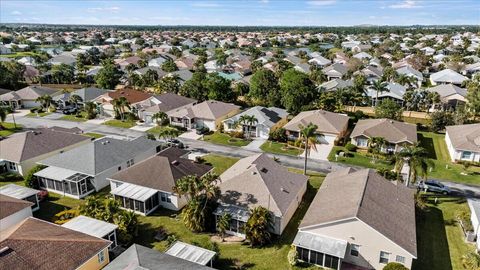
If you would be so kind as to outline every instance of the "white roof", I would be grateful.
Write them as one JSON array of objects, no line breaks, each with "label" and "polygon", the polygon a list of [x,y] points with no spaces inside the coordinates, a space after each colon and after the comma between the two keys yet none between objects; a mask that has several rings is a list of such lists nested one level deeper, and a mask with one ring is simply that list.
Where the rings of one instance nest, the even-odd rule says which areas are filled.
[{"label": "white roof", "polygon": [[122,183],[122,184],[110,192],[113,194],[119,196],[125,197],[144,202],[159,191],[152,189],[128,183]]},{"label": "white roof", "polygon": [[303,231],[298,231],[293,242],[294,245],[330,255],[344,259],[347,247],[347,241],[332,238],[325,236]]},{"label": "white roof", "polygon": [[173,256],[199,264],[203,265],[207,265],[212,259],[216,254],[216,252],[209,250],[193,245],[185,243],[180,241],[176,241],[165,253]]},{"label": "white roof", "polygon": [[95,237],[102,238],[104,237],[113,231],[118,228],[118,226],[110,223],[81,215],[76,217],[65,223],[62,226],[67,228],[73,230],[90,235]]},{"label": "white roof", "polygon": [[6,195],[17,199],[24,199],[33,195],[36,195],[39,191],[34,189],[14,184],[9,184],[4,186],[0,187],[0,194]]},{"label": "white roof", "polygon": [[34,175],[38,177],[42,177],[54,180],[61,181],[77,173],[77,172],[72,170],[51,166],[50,166],[34,174]]},{"label": "white roof", "polygon": [[444,69],[444,70],[431,74],[430,77],[432,81],[441,82],[445,82],[449,83],[460,84],[464,81],[468,79],[468,78],[450,69]]}]

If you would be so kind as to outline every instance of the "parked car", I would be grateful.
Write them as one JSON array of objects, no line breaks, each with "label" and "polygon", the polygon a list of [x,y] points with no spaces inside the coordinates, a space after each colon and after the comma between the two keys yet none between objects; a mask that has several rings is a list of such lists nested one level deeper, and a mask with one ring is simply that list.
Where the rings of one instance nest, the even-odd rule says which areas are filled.
[{"label": "parked car", "polygon": [[207,133],[211,130],[207,127],[200,127],[196,129],[196,134],[198,135],[202,135]]},{"label": "parked car", "polygon": [[450,188],[444,185],[438,181],[434,180],[428,180],[426,181],[420,181],[417,186],[417,189],[421,190],[425,190],[431,192],[440,193],[446,195],[450,194],[451,192]]},{"label": "parked car", "polygon": [[62,111],[63,114],[68,114],[66,115],[75,114],[77,112],[77,108],[73,107],[65,107]]},{"label": "parked car", "polygon": [[184,148],[184,144],[180,141],[177,139],[167,139],[166,141],[167,145],[173,147]]}]

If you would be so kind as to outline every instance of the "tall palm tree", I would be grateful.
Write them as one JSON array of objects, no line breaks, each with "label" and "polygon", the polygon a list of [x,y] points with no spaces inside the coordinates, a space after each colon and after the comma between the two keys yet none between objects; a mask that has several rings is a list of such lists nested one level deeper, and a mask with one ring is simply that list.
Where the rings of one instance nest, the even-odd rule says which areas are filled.
[{"label": "tall palm tree", "polygon": [[248,124],[249,120],[249,116],[247,115],[241,115],[238,120],[238,123],[242,125],[242,132],[243,130],[243,126],[245,125],[247,126],[246,130],[247,128],[247,136],[248,138],[249,129]]},{"label": "tall palm tree", "polygon": [[245,225],[245,229],[246,237],[249,241],[251,246],[256,246],[258,245],[262,246],[267,243],[270,239],[271,235],[270,234],[269,229],[272,225],[272,219],[269,210],[261,206],[254,208],[250,210],[250,217]]},{"label": "tall palm tree", "polygon": [[53,100],[53,98],[51,96],[47,95],[42,95],[35,100],[36,102],[40,102],[42,107],[46,110],[45,111],[48,109]]},{"label": "tall palm tree", "polygon": [[69,97],[69,102],[75,105],[75,107],[78,107],[78,103],[83,102],[83,100],[79,95],[75,94],[74,94]]},{"label": "tall palm tree", "polygon": [[374,81],[372,88],[376,93],[375,106],[379,105],[378,104],[378,98],[379,94],[383,93],[384,92],[388,92],[388,84],[385,82],[381,80]]},{"label": "tall palm tree", "polygon": [[161,112],[159,111],[152,115],[152,120],[156,121],[157,126],[159,126],[163,124],[168,120],[168,116],[165,112]]},{"label": "tall palm tree", "polygon": [[428,169],[434,165],[428,158],[428,152],[423,148],[416,145],[410,146],[405,146],[401,151],[396,154],[396,158],[395,171],[400,172],[404,165],[408,166],[409,170],[407,178],[406,185],[407,187],[410,183],[414,183],[417,179],[417,176],[421,176],[423,179],[427,179]]},{"label": "tall palm tree", "polygon": [[258,119],[253,115],[250,115],[248,118],[248,137],[250,140],[251,134],[251,127],[252,127],[258,123]]},{"label": "tall palm tree", "polygon": [[125,121],[124,116],[126,112],[126,109],[131,110],[130,103],[127,99],[127,98],[122,96],[122,97],[119,98],[119,103],[122,115],[122,121]]},{"label": "tall palm tree", "polygon": [[373,163],[375,163],[376,159],[381,152],[383,147],[386,145],[386,142],[384,138],[382,137],[372,137],[368,139],[367,144],[369,149],[372,153],[373,157]]},{"label": "tall palm tree", "polygon": [[300,125],[300,137],[303,138],[305,152],[304,155],[304,175],[306,175],[307,171],[307,160],[311,150],[317,151],[316,146],[317,140],[317,136],[316,131],[318,128],[318,126],[311,123],[307,124],[309,125],[305,126]]}]

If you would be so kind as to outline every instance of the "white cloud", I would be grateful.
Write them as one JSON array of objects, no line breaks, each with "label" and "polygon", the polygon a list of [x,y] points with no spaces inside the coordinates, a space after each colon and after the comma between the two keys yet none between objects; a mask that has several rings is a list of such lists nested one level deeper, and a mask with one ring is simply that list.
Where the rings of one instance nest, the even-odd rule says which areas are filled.
[{"label": "white cloud", "polygon": [[309,5],[316,6],[323,6],[332,5],[336,3],[336,0],[313,0],[311,1],[307,1],[308,6]]},{"label": "white cloud", "polygon": [[195,2],[190,6],[197,7],[219,7],[219,4],[211,2]]},{"label": "white cloud", "polygon": [[390,5],[389,8],[398,9],[408,9],[419,8],[422,6],[418,5],[418,1],[410,0],[405,0],[405,1],[397,3],[397,4]]},{"label": "white cloud", "polygon": [[114,6],[112,7],[97,7],[87,8],[87,11],[92,12],[100,12],[104,11],[109,12],[117,12],[121,9],[118,7]]},{"label": "white cloud", "polygon": [[14,11],[13,12],[12,10],[11,15],[19,16],[17,15],[22,15],[22,13],[20,11],[16,10]]}]

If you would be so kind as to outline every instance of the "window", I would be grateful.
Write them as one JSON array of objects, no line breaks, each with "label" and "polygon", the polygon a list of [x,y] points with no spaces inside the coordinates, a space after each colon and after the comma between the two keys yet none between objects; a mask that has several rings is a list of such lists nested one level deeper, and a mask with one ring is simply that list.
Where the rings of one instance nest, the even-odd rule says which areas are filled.
[{"label": "window", "polygon": [[127,168],[134,165],[134,159],[131,159],[127,161]]},{"label": "window", "polygon": [[105,259],[104,251],[102,250],[99,254],[98,252],[97,258],[98,256],[98,261],[99,263],[103,263]]},{"label": "window", "polygon": [[160,192],[161,201],[164,202],[168,201],[167,200],[167,194],[162,192]]},{"label": "window", "polygon": [[13,171],[17,171],[17,167],[16,163],[10,162],[8,162],[8,164],[9,170]]},{"label": "window", "polygon": [[383,264],[387,264],[389,261],[389,257],[390,253],[382,251],[380,253],[380,260],[379,262]]},{"label": "window", "polygon": [[472,152],[467,151],[463,151],[461,157],[461,159],[471,159]]},{"label": "window", "polygon": [[397,255],[396,258],[396,262],[400,263],[405,264],[405,257],[403,256]]},{"label": "window", "polygon": [[360,246],[355,244],[351,244],[350,249],[350,255],[357,257],[359,256],[359,250]]}]

